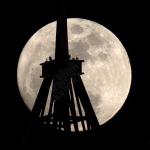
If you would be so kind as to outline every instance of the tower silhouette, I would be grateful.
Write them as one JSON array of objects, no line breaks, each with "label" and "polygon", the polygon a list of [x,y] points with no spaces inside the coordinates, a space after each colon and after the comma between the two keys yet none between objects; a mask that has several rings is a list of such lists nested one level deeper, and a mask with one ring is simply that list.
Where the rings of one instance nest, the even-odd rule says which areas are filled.
[{"label": "tower silhouette", "polygon": [[82,69],[82,62],[84,61],[77,58],[71,58],[69,54],[68,47],[67,23],[67,18],[65,15],[61,15],[57,20],[56,39],[55,58],[53,61],[51,57],[43,63],[39,64],[42,66],[42,73],[41,77],[43,80],[40,88],[34,105],[32,110],[33,114],[39,117],[43,124],[53,129],[53,130],[69,132],[89,131],[97,129],[99,125],[98,121],[92,106],[84,85],[80,76],[83,74]]}]

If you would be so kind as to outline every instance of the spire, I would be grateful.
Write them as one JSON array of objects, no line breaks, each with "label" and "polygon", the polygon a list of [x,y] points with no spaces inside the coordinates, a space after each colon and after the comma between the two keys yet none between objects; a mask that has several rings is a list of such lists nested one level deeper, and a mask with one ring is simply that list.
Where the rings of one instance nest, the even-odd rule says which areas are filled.
[{"label": "spire", "polygon": [[65,12],[65,6],[64,6],[65,4],[60,1],[61,2],[60,5],[59,12],[57,20],[56,38],[56,44],[55,55],[55,59],[58,61],[63,61],[68,59],[69,58],[68,45],[68,41],[67,26],[67,18]]}]

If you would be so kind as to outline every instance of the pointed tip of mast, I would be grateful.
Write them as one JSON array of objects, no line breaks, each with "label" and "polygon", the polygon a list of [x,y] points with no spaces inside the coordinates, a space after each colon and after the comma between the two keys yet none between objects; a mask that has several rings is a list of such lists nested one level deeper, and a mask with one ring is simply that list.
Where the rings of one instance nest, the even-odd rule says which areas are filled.
[{"label": "pointed tip of mast", "polygon": [[58,16],[57,20],[56,35],[56,44],[55,55],[55,59],[58,61],[64,61],[69,59],[70,57],[68,50],[68,40],[67,25],[67,18],[65,12],[66,14],[66,10],[64,5],[61,5],[60,9],[59,10],[60,14]]}]

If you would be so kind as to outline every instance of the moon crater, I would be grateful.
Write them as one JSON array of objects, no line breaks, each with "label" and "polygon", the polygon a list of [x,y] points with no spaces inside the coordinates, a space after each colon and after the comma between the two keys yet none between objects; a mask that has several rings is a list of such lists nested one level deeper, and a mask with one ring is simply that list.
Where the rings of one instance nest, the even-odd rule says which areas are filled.
[{"label": "moon crater", "polygon": [[71,32],[74,34],[81,34],[84,30],[80,25],[76,24],[77,25],[73,25],[71,28]]}]

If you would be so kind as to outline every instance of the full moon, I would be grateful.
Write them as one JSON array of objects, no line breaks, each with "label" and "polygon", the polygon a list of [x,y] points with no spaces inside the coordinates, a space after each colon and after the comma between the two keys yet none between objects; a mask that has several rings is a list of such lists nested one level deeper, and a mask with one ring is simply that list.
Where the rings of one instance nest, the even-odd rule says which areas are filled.
[{"label": "full moon", "polygon": [[[89,20],[77,18],[67,18],[68,26],[68,32],[69,54],[73,57],[77,57],[84,60],[82,69],[84,73],[81,77],[85,86],[91,102],[97,117],[100,125],[104,124],[109,120],[120,110],[124,103],[128,95],[130,89],[131,81],[131,68],[128,56],[126,51],[124,47],[118,38],[109,30],[103,26],[95,22]],[[40,65],[43,62],[50,56],[54,59],[55,48],[56,26],[56,21],[51,23],[50,23],[38,30],[28,41],[24,47],[20,56],[18,64],[17,75],[17,79],[19,90],[24,102],[29,109],[32,110],[35,101],[42,81],[40,77],[42,69]]]}]

